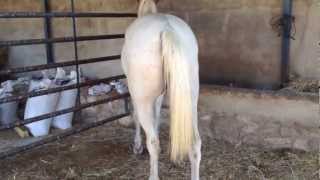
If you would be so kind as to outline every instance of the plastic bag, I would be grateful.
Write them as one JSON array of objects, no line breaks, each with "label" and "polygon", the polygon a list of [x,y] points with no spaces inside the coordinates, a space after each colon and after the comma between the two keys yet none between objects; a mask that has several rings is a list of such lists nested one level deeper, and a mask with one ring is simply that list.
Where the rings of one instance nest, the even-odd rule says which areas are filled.
[{"label": "plastic bag", "polygon": [[109,93],[112,89],[112,87],[111,86],[107,84],[101,83],[101,84],[93,86],[88,89],[88,94],[91,96],[96,96],[103,95]]},{"label": "plastic bag", "polygon": [[117,93],[122,94],[124,94],[128,92],[128,88],[127,87],[123,82],[119,81],[114,81],[110,83],[113,87],[114,85],[115,90],[116,88]]}]

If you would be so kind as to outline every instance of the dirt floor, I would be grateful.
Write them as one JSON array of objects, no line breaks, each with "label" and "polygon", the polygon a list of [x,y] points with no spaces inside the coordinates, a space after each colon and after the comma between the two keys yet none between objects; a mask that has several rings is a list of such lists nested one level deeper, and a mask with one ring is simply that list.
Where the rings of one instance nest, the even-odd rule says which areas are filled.
[{"label": "dirt floor", "polygon": [[[131,148],[134,130],[121,127],[116,123],[112,123],[68,138],[62,141],[56,142],[5,160],[0,160],[0,172],[1,180],[53,180],[57,179],[92,180],[114,180],[118,179],[129,180],[140,180],[147,179],[149,162],[147,153],[140,156],[133,155]],[[319,179],[319,170],[318,153],[313,153],[295,152],[287,150],[277,151],[269,151],[256,147],[242,145],[236,147],[226,142],[213,139],[203,138],[203,159],[201,165],[201,179],[204,180],[232,180],[263,179],[274,180],[272,179],[308,180]],[[169,157],[167,149],[168,141],[168,135],[165,126],[161,132],[161,143],[162,151],[160,157],[160,178],[164,180],[179,180],[190,179],[189,163],[175,165],[169,161]]]}]

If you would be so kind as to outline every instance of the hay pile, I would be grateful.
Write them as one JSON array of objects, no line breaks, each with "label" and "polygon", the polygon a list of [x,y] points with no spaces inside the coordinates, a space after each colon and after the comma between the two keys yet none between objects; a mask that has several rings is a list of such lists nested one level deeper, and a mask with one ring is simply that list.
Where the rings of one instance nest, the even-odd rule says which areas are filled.
[{"label": "hay pile", "polygon": [[[60,142],[53,143],[43,147],[10,159],[0,161],[0,171],[1,179],[13,179],[17,180],[32,179],[36,180],[51,179],[80,179],[84,180],[95,179],[116,180],[120,179],[127,180],[138,180],[147,179],[149,168],[149,164],[148,155],[138,156],[133,155],[130,149],[134,132],[132,129],[127,129],[120,127],[116,122],[99,128],[94,129],[80,135],[77,135]],[[203,138],[203,146],[202,150],[203,154],[201,166],[201,179],[205,180],[226,179],[224,180],[259,179],[273,180],[278,179],[297,179],[316,179],[319,175],[318,153],[308,153],[285,150],[279,151],[270,151],[256,147],[241,145],[237,147],[223,141],[207,138]],[[166,127],[161,130],[161,146],[162,150],[159,163],[161,179],[170,180],[181,180],[190,179],[189,163],[175,165],[169,162],[169,156],[167,152],[168,138],[167,128]]]},{"label": "hay pile", "polygon": [[291,76],[289,82],[283,90],[287,90],[297,92],[314,93],[319,93],[320,81],[318,80],[311,80],[298,78],[294,76]]}]

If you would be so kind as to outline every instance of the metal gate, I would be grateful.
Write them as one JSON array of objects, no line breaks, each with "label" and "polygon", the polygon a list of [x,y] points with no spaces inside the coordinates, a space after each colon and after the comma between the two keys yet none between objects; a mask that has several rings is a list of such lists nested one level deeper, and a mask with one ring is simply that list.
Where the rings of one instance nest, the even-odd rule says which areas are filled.
[{"label": "metal gate", "polygon": [[[44,30],[45,37],[42,39],[32,39],[8,41],[0,41],[0,47],[20,46],[29,45],[45,44],[46,46],[47,64],[8,69],[0,71],[0,76],[49,69],[60,67],[75,66],[77,70],[77,83],[74,85],[54,88],[37,92],[33,92],[16,96],[12,96],[0,99],[0,104],[10,102],[23,100],[32,97],[50,94],[72,89],[77,89],[80,97],[80,89],[83,87],[95,85],[102,83],[108,83],[114,80],[124,79],[125,75],[121,75],[95,80],[91,80],[84,82],[80,82],[79,65],[101,62],[120,60],[120,55],[85,59],[78,59],[78,41],[84,41],[103,40],[124,38],[124,34],[113,34],[89,36],[77,36],[77,28],[76,19],[79,18],[132,18],[136,17],[136,14],[130,13],[119,13],[75,12],[75,5],[74,0],[70,0],[71,8],[71,12],[50,12],[50,0],[43,0],[44,12],[0,12],[0,18],[43,18],[45,23]],[[82,104],[79,97],[75,107],[62,110],[46,114],[39,116],[18,121],[13,124],[0,126],[0,130],[12,129],[16,127],[45,119],[72,112],[78,112],[86,108],[103,104],[116,100],[122,99],[126,102],[125,109],[125,113],[95,122],[77,126],[56,135],[50,135],[40,140],[30,144],[12,149],[8,151],[0,153],[0,159],[5,158],[47,143],[62,139],[68,136],[88,130],[130,115],[128,104],[129,93],[121,95],[116,95],[105,99],[90,103]],[[52,26],[51,22],[52,18],[72,18],[73,37],[52,38]],[[65,62],[55,63],[53,51],[53,43],[62,43],[64,42],[73,42],[74,48],[75,59]]]}]

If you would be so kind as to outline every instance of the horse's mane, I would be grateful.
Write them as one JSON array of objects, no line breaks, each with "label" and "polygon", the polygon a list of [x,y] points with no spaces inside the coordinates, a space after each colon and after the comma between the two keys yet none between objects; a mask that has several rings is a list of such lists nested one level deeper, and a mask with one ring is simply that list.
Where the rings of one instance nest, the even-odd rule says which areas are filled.
[{"label": "horse's mane", "polygon": [[155,0],[140,0],[140,2],[138,12],[138,17],[140,17],[150,14],[157,13],[157,9],[156,4],[154,1]]}]

